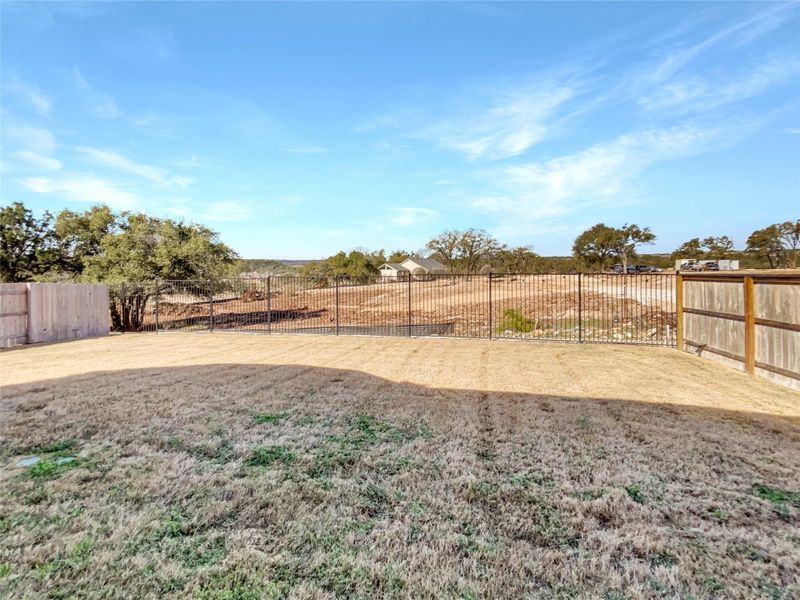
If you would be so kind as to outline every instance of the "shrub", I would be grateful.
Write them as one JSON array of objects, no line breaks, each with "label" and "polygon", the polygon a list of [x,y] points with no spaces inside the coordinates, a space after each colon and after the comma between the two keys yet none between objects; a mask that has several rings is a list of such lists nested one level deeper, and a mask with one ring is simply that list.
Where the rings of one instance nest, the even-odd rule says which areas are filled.
[{"label": "shrub", "polygon": [[502,319],[497,329],[499,332],[508,331],[512,331],[524,333],[529,333],[535,328],[535,322],[529,319],[522,314],[520,310],[512,308],[504,310]]}]

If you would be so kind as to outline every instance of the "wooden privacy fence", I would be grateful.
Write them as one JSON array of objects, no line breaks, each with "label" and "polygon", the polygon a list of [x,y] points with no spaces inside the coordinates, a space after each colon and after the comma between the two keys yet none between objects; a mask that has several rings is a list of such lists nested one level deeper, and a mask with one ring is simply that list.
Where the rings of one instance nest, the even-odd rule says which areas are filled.
[{"label": "wooden privacy fence", "polygon": [[728,364],[751,375],[757,375],[800,391],[800,270],[781,271],[752,271],[686,274],[678,276],[677,288],[678,332],[678,348]]},{"label": "wooden privacy fence", "polygon": [[7,347],[21,344],[63,340],[108,334],[110,327],[108,286],[103,284],[29,283],[0,283],[0,347]]}]

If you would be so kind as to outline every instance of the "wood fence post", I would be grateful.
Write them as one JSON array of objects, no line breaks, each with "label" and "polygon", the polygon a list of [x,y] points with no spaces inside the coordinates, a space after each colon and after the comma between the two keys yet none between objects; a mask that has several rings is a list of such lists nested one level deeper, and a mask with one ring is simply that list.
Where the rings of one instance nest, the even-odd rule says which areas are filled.
[{"label": "wood fence post", "polygon": [[744,276],[744,290],[745,328],[745,372],[751,375],[755,375],[755,317],[754,294],[754,284],[752,276]]},{"label": "wood fence post", "polygon": [[684,349],[684,315],[683,311],[684,307],[684,277],[679,273],[676,277],[676,313],[677,317],[676,324],[676,345],[678,350],[683,351]]}]

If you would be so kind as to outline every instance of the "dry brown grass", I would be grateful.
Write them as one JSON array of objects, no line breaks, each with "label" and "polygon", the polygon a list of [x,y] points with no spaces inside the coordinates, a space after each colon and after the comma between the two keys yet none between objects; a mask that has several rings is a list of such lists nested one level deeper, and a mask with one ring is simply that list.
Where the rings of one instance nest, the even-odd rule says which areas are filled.
[{"label": "dry brown grass", "polygon": [[[175,334],[114,337],[19,349],[0,354],[3,389],[0,512],[0,593],[10,597],[151,598],[598,598],[796,598],[800,568],[800,395],[701,359],[659,348],[443,340]],[[74,452],[78,461],[33,472],[13,465],[30,452],[53,458]]]}]

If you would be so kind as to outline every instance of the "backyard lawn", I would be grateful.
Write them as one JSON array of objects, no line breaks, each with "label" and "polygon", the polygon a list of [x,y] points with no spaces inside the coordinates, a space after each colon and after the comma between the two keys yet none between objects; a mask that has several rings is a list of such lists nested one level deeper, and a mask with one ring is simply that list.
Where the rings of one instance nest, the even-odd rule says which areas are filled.
[{"label": "backyard lawn", "polygon": [[11,598],[190,598],[227,600],[277,598],[797,598],[800,591],[800,394],[704,360],[663,348],[503,341],[183,333],[116,336],[15,349],[0,354],[2,384],[0,468],[0,596]]}]

